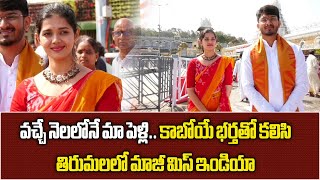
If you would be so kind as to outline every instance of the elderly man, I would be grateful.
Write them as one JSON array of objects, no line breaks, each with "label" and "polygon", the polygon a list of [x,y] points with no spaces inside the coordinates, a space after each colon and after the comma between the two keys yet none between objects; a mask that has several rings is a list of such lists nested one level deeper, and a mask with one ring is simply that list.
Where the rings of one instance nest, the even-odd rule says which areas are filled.
[{"label": "elderly man", "polygon": [[15,91],[16,87],[23,79],[34,76],[42,70],[42,68],[39,63],[40,57],[36,55],[32,47],[28,43],[25,38],[25,34],[29,29],[31,21],[28,10],[28,5],[26,0],[0,0],[0,112],[6,111],[10,110],[12,98]]},{"label": "elderly man", "polygon": [[260,8],[256,14],[258,23],[257,26],[261,33],[259,40],[246,50],[243,54],[241,69],[241,81],[243,88],[244,94],[249,100],[253,111],[266,112],[285,112],[304,111],[302,101],[305,95],[308,91],[308,84],[306,64],[303,52],[297,45],[288,42],[277,33],[281,23],[279,17],[279,9],[275,6],[271,5],[267,5]]},{"label": "elderly man", "polygon": [[[114,59],[112,62],[112,74],[122,79],[123,93],[123,98],[121,106],[123,111],[129,111],[136,108],[137,102],[137,97],[138,92],[135,92],[133,88],[130,86],[129,82],[131,82],[135,79],[133,76],[136,71],[137,65],[132,55],[139,55],[138,50],[134,49],[135,43],[135,27],[133,22],[129,19],[125,18],[121,18],[116,22],[114,26],[114,30],[112,33],[114,42],[116,46],[119,50],[119,54]],[[129,76],[128,78],[128,74],[132,74]]]},{"label": "elderly man", "polygon": [[133,22],[129,19],[125,18],[121,18],[116,22],[114,26],[114,30],[112,33],[114,42],[115,42],[116,47],[118,47],[119,51],[119,53],[117,57],[113,60],[112,65],[112,74],[117,76],[119,77],[121,76],[120,72],[121,68],[128,65],[128,59],[126,59],[126,57],[134,47],[135,45],[134,26]]}]

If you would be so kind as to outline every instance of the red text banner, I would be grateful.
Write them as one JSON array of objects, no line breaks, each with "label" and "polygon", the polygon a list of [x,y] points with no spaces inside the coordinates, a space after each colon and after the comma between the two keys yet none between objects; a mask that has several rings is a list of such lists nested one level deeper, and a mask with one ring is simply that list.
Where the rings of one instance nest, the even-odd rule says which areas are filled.
[{"label": "red text banner", "polygon": [[17,179],[24,178],[34,179],[39,178],[83,179],[108,178],[158,178],[213,178],[226,179],[237,178],[241,179],[262,178],[284,178],[288,179],[299,178],[319,179],[319,113],[314,113],[1,113],[1,177]]}]

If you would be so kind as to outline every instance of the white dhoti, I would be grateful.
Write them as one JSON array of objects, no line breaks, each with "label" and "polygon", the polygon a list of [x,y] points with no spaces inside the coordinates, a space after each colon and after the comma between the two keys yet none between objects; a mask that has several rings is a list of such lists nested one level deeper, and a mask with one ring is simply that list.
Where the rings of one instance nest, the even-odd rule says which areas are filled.
[{"label": "white dhoti", "polygon": [[308,73],[308,78],[310,86],[310,92],[317,94],[319,92],[320,86],[320,81],[317,71],[310,71],[306,72]]},{"label": "white dhoti", "polygon": [[309,91],[316,94],[319,92],[320,86],[320,80],[318,75],[319,63],[314,55],[310,54],[307,58],[306,60],[307,66],[307,73],[310,87]]}]

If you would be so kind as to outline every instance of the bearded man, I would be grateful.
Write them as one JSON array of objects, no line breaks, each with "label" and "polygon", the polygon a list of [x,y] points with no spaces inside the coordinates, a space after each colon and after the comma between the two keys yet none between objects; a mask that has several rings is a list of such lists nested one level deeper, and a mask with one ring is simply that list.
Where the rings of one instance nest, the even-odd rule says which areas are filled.
[{"label": "bearded man", "polygon": [[35,75],[39,73],[42,69],[39,63],[40,57],[34,53],[33,48],[29,44],[25,38],[25,34],[29,29],[31,22],[31,18],[28,11],[28,5],[26,0],[0,0],[0,112],[9,111],[11,106],[11,101],[17,85],[24,79]]},{"label": "bearded man", "polygon": [[296,45],[283,39],[278,33],[278,30],[281,25],[279,9],[275,6],[271,5],[265,5],[258,10],[256,14],[258,23],[257,22],[257,27],[260,31],[261,35],[258,41],[244,51],[241,66],[241,81],[243,88],[244,94],[249,100],[252,107],[252,111],[267,112],[287,112],[302,111],[304,110],[302,101],[308,90],[309,86],[308,84],[307,71],[304,54],[300,48]]}]

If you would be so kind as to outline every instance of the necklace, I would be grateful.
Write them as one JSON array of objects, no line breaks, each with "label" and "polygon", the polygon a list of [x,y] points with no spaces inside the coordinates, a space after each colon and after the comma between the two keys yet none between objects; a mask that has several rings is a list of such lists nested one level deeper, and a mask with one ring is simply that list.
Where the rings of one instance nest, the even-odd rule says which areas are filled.
[{"label": "necklace", "polygon": [[209,57],[206,57],[203,53],[202,57],[204,60],[209,61],[214,60],[217,56],[216,52],[213,56]]},{"label": "necklace", "polygon": [[80,69],[74,64],[71,69],[67,73],[60,75],[55,75],[51,72],[49,68],[43,71],[43,75],[45,78],[47,80],[52,83],[60,84],[66,82],[70,79],[71,79],[77,75],[80,71]]}]

